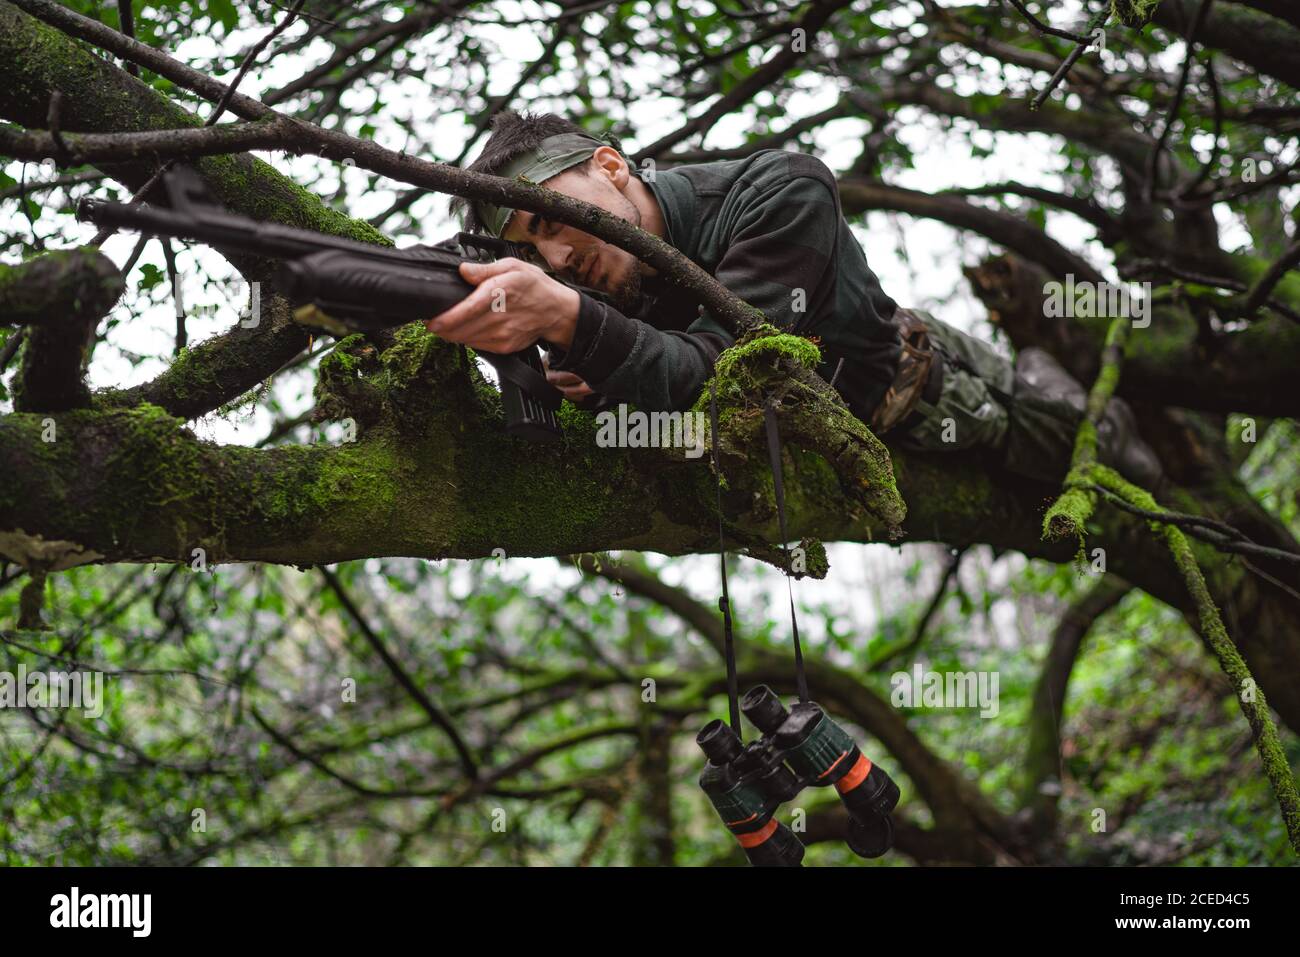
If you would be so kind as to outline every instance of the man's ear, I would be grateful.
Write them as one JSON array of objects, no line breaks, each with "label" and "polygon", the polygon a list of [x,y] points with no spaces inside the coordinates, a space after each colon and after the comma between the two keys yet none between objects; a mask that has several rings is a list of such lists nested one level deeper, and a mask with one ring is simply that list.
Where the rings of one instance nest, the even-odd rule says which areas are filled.
[{"label": "man's ear", "polygon": [[630,177],[630,170],[626,161],[618,150],[608,145],[602,145],[595,151],[590,161],[593,173],[606,179],[617,189],[621,191],[625,188]]}]

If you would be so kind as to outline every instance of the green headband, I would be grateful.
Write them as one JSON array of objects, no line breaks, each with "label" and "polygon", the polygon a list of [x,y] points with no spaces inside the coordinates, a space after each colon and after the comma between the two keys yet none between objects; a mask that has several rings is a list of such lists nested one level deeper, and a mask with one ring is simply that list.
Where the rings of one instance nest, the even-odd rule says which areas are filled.
[{"label": "green headband", "polygon": [[[535,148],[525,152],[503,167],[497,175],[511,179],[522,177],[534,183],[540,183],[590,158],[599,147],[609,144],[602,140],[584,133],[570,132],[547,137]],[[475,208],[486,229],[492,236],[500,237],[515,209],[508,207],[500,207],[485,203],[476,203]]]}]

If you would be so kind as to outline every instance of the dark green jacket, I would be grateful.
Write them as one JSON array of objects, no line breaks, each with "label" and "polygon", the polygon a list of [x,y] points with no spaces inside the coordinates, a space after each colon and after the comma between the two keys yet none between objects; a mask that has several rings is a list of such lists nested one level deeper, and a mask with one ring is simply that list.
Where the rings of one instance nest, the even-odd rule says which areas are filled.
[{"label": "dark green jacket", "polygon": [[[667,227],[667,241],[781,328],[820,339],[823,354],[822,375],[829,380],[841,356],[846,360],[835,385],[860,417],[867,417],[894,377],[901,345],[892,318],[896,305],[882,290],[842,214],[835,180],[829,169],[814,156],[769,149],[740,160],[684,166],[658,173],[647,183],[660,204]],[[579,375],[590,387],[615,401],[626,401],[648,410],[686,409],[701,392],[718,354],[734,341],[699,303],[656,277],[646,277],[647,304],[635,318],[584,295],[573,342],[567,352],[554,355],[553,367]]]}]

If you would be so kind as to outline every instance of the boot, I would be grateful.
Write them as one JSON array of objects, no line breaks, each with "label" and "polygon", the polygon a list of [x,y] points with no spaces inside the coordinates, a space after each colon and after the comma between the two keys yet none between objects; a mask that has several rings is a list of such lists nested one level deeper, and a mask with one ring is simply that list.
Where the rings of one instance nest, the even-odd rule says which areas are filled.
[{"label": "boot", "polygon": [[[1019,352],[1016,364],[1017,380],[1013,406],[1025,406],[1018,411],[1012,408],[1009,442],[1012,458],[1026,459],[1025,449],[1035,449],[1053,461],[1035,463],[1034,470],[1040,474],[1045,470],[1063,473],[1073,449],[1074,435],[1086,409],[1087,392],[1046,350],[1032,346]],[[1163,473],[1158,457],[1140,437],[1132,409],[1121,399],[1112,397],[1097,428],[1099,462],[1113,468],[1131,482],[1153,491],[1163,482]],[[1068,424],[1068,446],[1064,464],[1059,463],[1062,427]],[[1026,431],[1040,433],[1028,441]],[[1014,461],[1007,465],[1015,469]]]}]

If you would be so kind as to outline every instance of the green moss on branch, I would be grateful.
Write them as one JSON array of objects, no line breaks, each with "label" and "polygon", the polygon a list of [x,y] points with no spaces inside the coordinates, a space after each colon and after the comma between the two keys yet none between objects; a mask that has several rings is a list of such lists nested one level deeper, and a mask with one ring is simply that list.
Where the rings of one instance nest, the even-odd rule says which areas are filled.
[{"label": "green moss on branch", "polygon": [[[1234,694],[1248,723],[1267,778],[1277,800],[1292,848],[1300,856],[1300,794],[1264,696],[1236,645],[1229,636],[1188,539],[1175,524],[1150,519],[1148,526],[1167,546],[1196,608],[1199,630],[1231,684]],[[1149,512],[1163,511],[1150,493],[1128,482],[1111,470],[1097,465],[1091,475],[1098,483],[1130,504]]]}]

